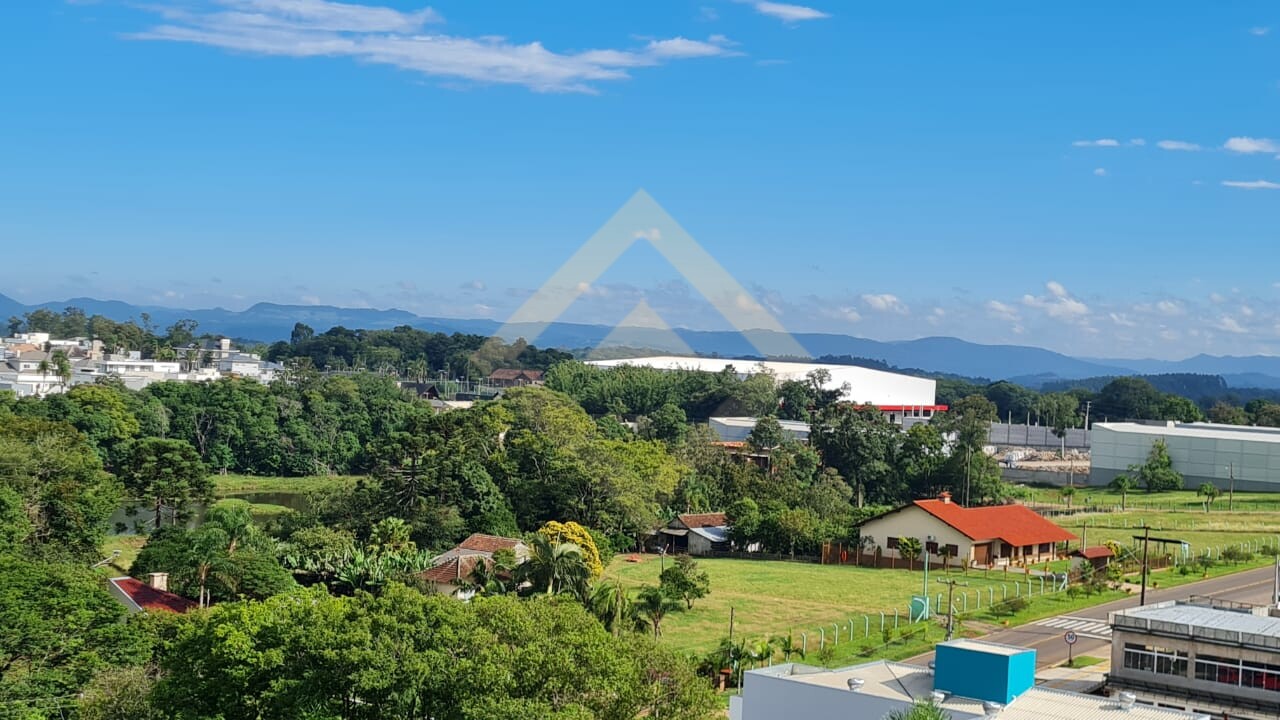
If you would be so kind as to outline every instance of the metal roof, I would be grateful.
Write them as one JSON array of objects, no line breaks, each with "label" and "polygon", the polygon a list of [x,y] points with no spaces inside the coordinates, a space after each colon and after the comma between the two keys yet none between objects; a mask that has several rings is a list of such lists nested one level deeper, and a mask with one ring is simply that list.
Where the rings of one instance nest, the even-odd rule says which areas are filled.
[{"label": "metal roof", "polygon": [[1251,612],[1182,602],[1169,601],[1151,605],[1112,612],[1112,622],[1122,618],[1156,622],[1187,627],[1186,634],[1191,634],[1191,627],[1270,637],[1280,641],[1280,618],[1255,614]]},{"label": "metal roof", "polygon": [[1092,429],[1123,433],[1167,437],[1185,437],[1207,439],[1217,439],[1272,443],[1280,443],[1280,428],[1249,427],[1207,423],[1174,423],[1159,425],[1150,425],[1138,423],[1119,422],[1113,423],[1093,423]]},{"label": "metal roof", "polygon": [[690,531],[712,542],[718,543],[729,542],[728,528],[723,526],[707,526],[705,527],[691,528]]},{"label": "metal roof", "polygon": [[[933,690],[933,676],[926,667],[886,661],[877,661],[831,671],[800,664],[785,664],[747,672],[743,696],[745,703],[750,703],[751,689],[749,678],[754,674],[770,675],[824,688],[845,691],[848,699],[847,714],[839,715],[841,719],[864,717],[858,713],[859,698],[865,696],[899,702],[904,710],[914,702],[928,700]],[[1115,720],[1118,716],[1130,720],[1209,720],[1207,715],[1137,704],[1125,711],[1120,710],[1116,699],[1037,687],[1033,687],[1010,702],[998,713],[999,720]],[[977,700],[952,695],[946,697],[939,705],[954,718],[980,718],[984,716],[983,704]],[[834,715],[807,713],[802,695],[792,695],[796,716],[816,720],[836,719]],[[856,677],[864,682],[858,692],[848,691],[848,682]]]}]

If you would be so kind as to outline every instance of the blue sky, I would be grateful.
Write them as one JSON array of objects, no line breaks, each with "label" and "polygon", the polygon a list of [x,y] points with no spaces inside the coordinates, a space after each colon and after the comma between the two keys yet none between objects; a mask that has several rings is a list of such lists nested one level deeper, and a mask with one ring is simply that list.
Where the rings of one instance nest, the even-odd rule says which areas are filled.
[{"label": "blue sky", "polygon": [[[1044,346],[1078,355],[1152,357],[1280,351],[1280,7],[1271,2],[1196,3],[783,3],[700,0],[647,3],[326,2],[322,0],[192,0],[168,2],[51,1],[7,4],[0,11],[0,241],[0,291],[28,303],[83,295],[173,306],[244,308],[258,301],[402,308],[427,315],[506,318],[639,188],[645,189],[788,329],[899,339],[933,335]],[[644,299],[669,325],[725,327],[725,321],[643,242],[591,286],[564,318],[614,324]]]}]

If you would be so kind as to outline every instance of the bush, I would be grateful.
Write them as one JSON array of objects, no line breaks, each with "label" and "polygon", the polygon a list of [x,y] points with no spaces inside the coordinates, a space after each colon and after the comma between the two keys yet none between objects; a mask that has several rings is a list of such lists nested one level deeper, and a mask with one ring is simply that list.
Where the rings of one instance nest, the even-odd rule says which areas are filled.
[{"label": "bush", "polygon": [[997,614],[1012,616],[1024,610],[1029,606],[1029,602],[1022,596],[1009,598],[996,605]]}]

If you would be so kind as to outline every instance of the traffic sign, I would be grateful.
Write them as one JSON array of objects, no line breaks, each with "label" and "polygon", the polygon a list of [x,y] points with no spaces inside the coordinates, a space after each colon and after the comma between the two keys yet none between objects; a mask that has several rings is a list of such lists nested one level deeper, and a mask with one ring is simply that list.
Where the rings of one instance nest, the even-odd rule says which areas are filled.
[{"label": "traffic sign", "polygon": [[1064,641],[1069,645],[1074,645],[1078,639],[1076,633],[1072,631],[1067,631],[1064,635]]}]

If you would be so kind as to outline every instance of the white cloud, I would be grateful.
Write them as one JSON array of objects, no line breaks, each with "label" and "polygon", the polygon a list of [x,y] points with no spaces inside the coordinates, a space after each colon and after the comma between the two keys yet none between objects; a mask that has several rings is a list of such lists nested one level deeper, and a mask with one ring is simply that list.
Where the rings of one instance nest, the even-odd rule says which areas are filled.
[{"label": "white cloud", "polygon": [[1123,327],[1136,327],[1137,323],[1124,314],[1113,312],[1109,314],[1110,319],[1117,325]]},{"label": "white cloud", "polygon": [[1093,174],[1099,177],[1104,177],[1108,175],[1108,171],[1104,168],[1099,167],[1094,169]]},{"label": "white cloud", "polygon": [[1019,320],[1019,314],[1016,308],[996,300],[989,300],[985,305],[988,314],[998,319],[1013,322]]},{"label": "white cloud", "polygon": [[426,26],[442,20],[430,7],[410,13],[383,6],[347,4],[325,0],[197,0],[193,9],[149,8],[163,16],[163,23],[127,37],[137,40],[185,42],[252,54],[292,57],[344,57],[363,62],[387,65],[429,76],[480,83],[520,85],[541,92],[595,92],[595,83],[627,79],[629,69],[653,66],[667,62],[738,54],[724,36],[713,36],[705,41],[678,37],[648,40],[645,46],[629,49],[602,49],[557,53],[535,41],[521,44],[493,36],[461,37],[429,30]]},{"label": "white cloud", "polygon": [[909,308],[904,304],[895,295],[889,294],[865,294],[860,297],[868,306],[877,311],[904,315],[909,313]]},{"label": "white cloud", "polygon": [[1228,187],[1250,190],[1256,190],[1260,189],[1271,190],[1275,190],[1280,189],[1280,183],[1263,180],[1257,180],[1253,181],[1223,181],[1222,185]]},{"label": "white cloud", "polygon": [[819,313],[830,318],[850,323],[857,323],[862,319],[860,314],[855,308],[848,306],[842,306],[838,307],[822,307]]},{"label": "white cloud", "polygon": [[1261,36],[1265,36],[1270,33],[1271,28],[1264,26],[1258,26],[1250,28],[1249,32],[1253,35],[1261,37]]},{"label": "white cloud", "polygon": [[1118,147],[1120,144],[1118,140],[1110,138],[1105,138],[1094,140],[1077,140],[1071,144],[1076,147]]},{"label": "white cloud", "polygon": [[1161,314],[1168,316],[1179,316],[1185,314],[1185,309],[1177,302],[1169,300],[1161,300],[1155,304],[1155,310]]},{"label": "white cloud", "polygon": [[1162,140],[1156,143],[1157,147],[1165,150],[1174,151],[1184,151],[1191,152],[1198,151],[1202,149],[1200,145],[1190,142],[1175,140]]},{"label": "white cloud", "polygon": [[758,0],[750,3],[757,12],[788,22],[793,22],[823,19],[830,17],[828,13],[806,6]]},{"label": "white cloud", "polygon": [[1247,318],[1254,316],[1255,312],[1253,308],[1247,305],[1241,305],[1239,309],[1241,315]]},{"label": "white cloud", "polygon": [[460,288],[465,290],[482,291],[486,290],[486,284],[480,280],[476,279],[461,284]]},{"label": "white cloud", "polygon": [[318,305],[322,303],[319,297],[314,295],[303,295],[298,298],[303,303],[309,305]]},{"label": "white cloud", "polygon": [[1042,310],[1050,317],[1071,322],[1080,322],[1090,313],[1087,305],[1071,296],[1067,290],[1062,284],[1055,281],[1049,281],[1045,285],[1051,295],[1044,297],[1039,297],[1028,294],[1023,296],[1022,302],[1025,306]]},{"label": "white cloud", "polygon": [[1235,334],[1243,334],[1248,332],[1247,329],[1240,325],[1235,319],[1230,316],[1223,316],[1213,327],[1223,331]]},{"label": "white cloud", "polygon": [[1267,138],[1255,138],[1243,137],[1233,137],[1227,140],[1223,147],[1229,151],[1242,154],[1271,153],[1280,153],[1280,142]]},{"label": "white cloud", "polygon": [[1146,145],[1146,139],[1141,138],[1130,139],[1129,144],[1133,146],[1137,146],[1141,147]]},{"label": "white cloud", "polygon": [[1224,303],[1226,298],[1220,294],[1216,292],[1212,292],[1209,296],[1210,301],[1215,304],[1219,304]]}]

